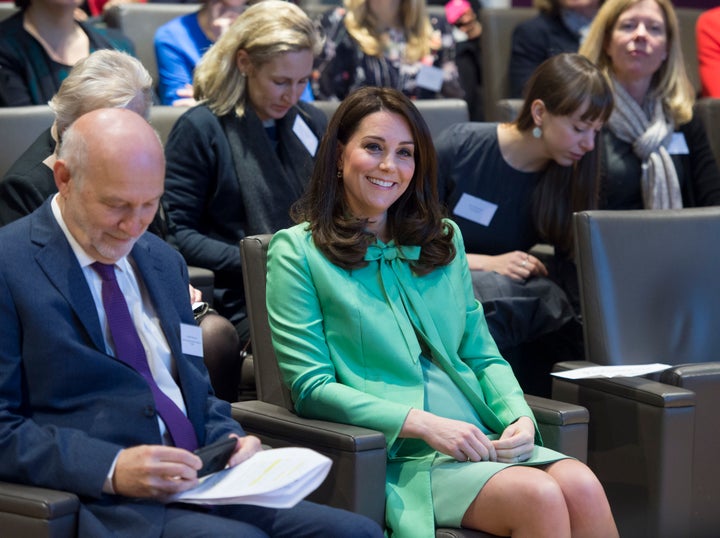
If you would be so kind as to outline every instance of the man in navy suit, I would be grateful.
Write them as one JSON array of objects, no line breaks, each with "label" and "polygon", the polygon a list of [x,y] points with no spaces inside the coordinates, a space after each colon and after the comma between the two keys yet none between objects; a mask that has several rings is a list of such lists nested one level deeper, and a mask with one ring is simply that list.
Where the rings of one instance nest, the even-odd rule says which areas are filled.
[{"label": "man in navy suit", "polygon": [[164,154],[157,136],[140,115],[125,109],[100,109],[82,116],[65,132],[54,172],[59,193],[30,215],[0,229],[0,435],[0,479],[74,492],[80,497],[79,536],[169,537],[174,536],[382,536],[379,526],[362,516],[306,502],[284,511],[245,505],[205,508],[163,503],[168,496],[196,486],[201,460],[190,451],[173,445],[171,426],[162,418],[148,381],[135,369],[119,359],[103,301],[103,281],[91,265],[97,261],[112,266],[146,356],[154,383],[188,419],[199,447],[230,436],[237,440],[230,465],[238,464],[262,448],[257,437],[248,436],[230,416],[229,405],[213,396],[206,370],[193,339],[195,324],[190,306],[187,269],[180,255],[153,234],[145,233],[157,210],[164,183]]}]

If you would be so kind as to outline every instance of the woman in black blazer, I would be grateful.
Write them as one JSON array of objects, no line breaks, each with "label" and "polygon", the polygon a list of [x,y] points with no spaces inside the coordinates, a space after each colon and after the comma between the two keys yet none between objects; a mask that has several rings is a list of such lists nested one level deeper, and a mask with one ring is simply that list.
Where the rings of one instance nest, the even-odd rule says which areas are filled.
[{"label": "woman in black blazer", "polygon": [[193,86],[196,100],[201,103],[181,116],[171,132],[166,147],[167,170],[164,202],[171,230],[181,252],[189,264],[215,271],[214,307],[234,323],[243,341],[248,337],[239,245],[239,241],[247,235],[273,232],[290,224],[289,207],[302,193],[312,170],[316,148],[328,122],[323,113],[298,99],[308,84],[319,41],[313,23],[301,9],[289,3],[269,0],[248,8],[206,54],[195,71]]}]

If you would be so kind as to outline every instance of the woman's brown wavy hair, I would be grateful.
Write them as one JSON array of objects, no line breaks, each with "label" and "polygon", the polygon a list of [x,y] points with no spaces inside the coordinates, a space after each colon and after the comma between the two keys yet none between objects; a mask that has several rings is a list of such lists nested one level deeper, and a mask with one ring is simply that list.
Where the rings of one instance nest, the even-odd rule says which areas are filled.
[{"label": "woman's brown wavy hair", "polygon": [[455,255],[452,228],[442,220],[442,211],[437,192],[436,155],[430,132],[420,112],[405,95],[395,89],[368,86],[356,90],[344,99],[334,114],[320,145],[311,181],[303,197],[293,206],[291,213],[295,223],[308,222],[315,245],[332,263],[347,269],[359,268],[368,264],[364,259],[367,247],[377,239],[367,228],[367,219],[354,218],[350,213],[338,167],[341,153],[364,119],[373,113],[385,111],[399,115],[407,122],[414,141],[415,171],[409,187],[387,211],[387,227],[389,235],[398,245],[415,245],[421,247],[420,259],[413,264],[414,273],[422,275],[451,262]]}]

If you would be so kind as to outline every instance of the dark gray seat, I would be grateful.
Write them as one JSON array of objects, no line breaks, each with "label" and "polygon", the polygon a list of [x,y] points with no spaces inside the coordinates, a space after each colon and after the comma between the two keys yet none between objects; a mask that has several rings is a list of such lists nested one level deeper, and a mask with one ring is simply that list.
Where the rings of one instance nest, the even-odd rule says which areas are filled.
[{"label": "dark gray seat", "polygon": [[553,398],[586,406],[591,415],[588,462],[605,486],[622,536],[693,537],[717,536],[720,525],[720,467],[717,456],[720,452],[717,411],[720,407],[720,332],[716,324],[720,317],[720,259],[715,240],[720,234],[720,207],[676,210],[589,211],[574,215],[574,224],[587,362],[557,364],[559,370],[591,364],[614,365],[662,362],[674,367],[651,377],[553,381]]}]

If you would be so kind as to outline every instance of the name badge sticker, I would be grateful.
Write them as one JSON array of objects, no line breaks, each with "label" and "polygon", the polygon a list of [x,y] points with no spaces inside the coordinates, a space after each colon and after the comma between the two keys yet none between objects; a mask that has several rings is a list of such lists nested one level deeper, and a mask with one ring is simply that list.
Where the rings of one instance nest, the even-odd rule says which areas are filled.
[{"label": "name badge sticker", "polygon": [[317,136],[312,131],[307,124],[301,117],[300,115],[297,115],[293,125],[293,131],[313,157],[315,156],[319,143]]},{"label": "name badge sticker", "polygon": [[202,332],[200,327],[196,325],[181,323],[181,337],[182,353],[199,357],[203,357],[203,347]]},{"label": "name badge sticker", "polygon": [[684,155],[689,154],[689,150],[684,134],[680,132],[674,132],[671,141],[667,149],[669,154],[677,154]]},{"label": "name badge sticker", "polygon": [[463,193],[457,203],[453,210],[454,214],[484,226],[488,227],[498,207],[498,205],[467,193]]},{"label": "name badge sticker", "polygon": [[418,72],[416,79],[416,83],[419,87],[430,90],[438,93],[442,87],[443,81],[443,70],[434,66],[429,66],[423,65]]}]

